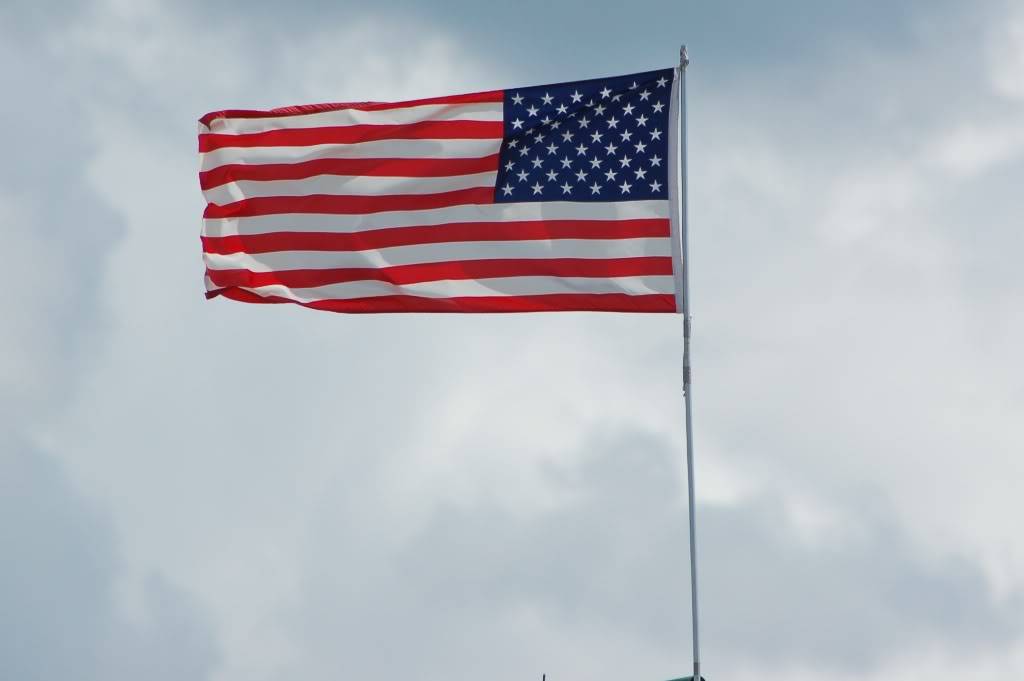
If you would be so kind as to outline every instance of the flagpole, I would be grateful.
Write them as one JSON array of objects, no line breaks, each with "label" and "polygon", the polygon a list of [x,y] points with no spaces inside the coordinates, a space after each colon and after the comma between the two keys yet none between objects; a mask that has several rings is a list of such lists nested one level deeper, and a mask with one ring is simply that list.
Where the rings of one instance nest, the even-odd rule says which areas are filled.
[{"label": "flagpole", "polygon": [[681,186],[681,224],[683,275],[683,311],[684,337],[683,360],[683,383],[685,410],[689,535],[692,628],[693,680],[698,681],[702,679],[700,672],[699,615],[698,600],[695,500],[691,373],[690,354],[691,326],[689,277],[690,263],[688,248],[687,146],[686,75],[689,60],[686,45],[680,47],[680,119],[681,123],[680,140]]}]

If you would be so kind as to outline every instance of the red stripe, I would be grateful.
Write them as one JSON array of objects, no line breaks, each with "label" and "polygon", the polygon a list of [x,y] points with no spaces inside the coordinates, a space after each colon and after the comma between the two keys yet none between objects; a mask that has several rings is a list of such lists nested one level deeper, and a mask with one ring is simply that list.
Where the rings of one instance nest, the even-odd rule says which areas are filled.
[{"label": "red stripe", "polygon": [[208,204],[204,212],[204,218],[211,219],[295,213],[340,214],[364,214],[388,211],[401,211],[424,210],[469,204],[493,204],[494,192],[493,187],[478,187],[432,194],[412,195],[313,195],[294,197],[254,197],[224,205]]},{"label": "red stripe", "polygon": [[382,267],[291,270],[268,272],[254,272],[244,269],[220,270],[207,270],[207,274],[216,286],[226,287],[233,286],[249,288],[277,285],[293,288],[310,288],[354,281],[379,281],[399,285],[445,280],[468,280],[528,276],[577,277],[601,278],[652,275],[669,275],[673,274],[671,257],[652,256],[644,257],[613,259],[583,259],[563,258],[467,260]]},{"label": "red stripe", "polygon": [[203,252],[215,254],[249,253],[253,254],[283,251],[355,251],[424,244],[472,241],[508,241],[564,239],[616,239],[662,237],[670,236],[669,219],[644,219],[591,221],[573,220],[450,223],[435,225],[377,229],[351,233],[295,232],[276,232],[264,234],[217,237],[202,236]]},{"label": "red stripe", "polygon": [[311,114],[348,109],[368,111],[388,110],[434,104],[455,104],[503,102],[504,90],[494,90],[484,92],[428,98],[398,102],[326,103],[283,107],[270,110],[245,110],[233,109],[211,112],[201,117],[199,121],[208,127],[215,118],[272,118]]},{"label": "red stripe", "polygon": [[394,125],[376,125],[362,124],[343,126],[279,129],[256,133],[236,134],[199,134],[199,152],[206,152],[229,147],[247,148],[252,147],[303,146],[325,144],[347,144],[389,139],[499,139],[503,136],[504,125],[502,121],[431,121]]},{"label": "red stripe", "polygon": [[208,299],[221,295],[234,300],[251,303],[290,303],[319,310],[347,313],[393,313],[416,312],[457,313],[497,313],[575,311],[673,313],[677,311],[675,297],[670,294],[658,294],[632,295],[615,293],[609,294],[557,294],[505,297],[462,297],[437,299],[412,296],[386,296],[339,300],[326,300],[303,303],[279,297],[262,297],[243,289],[227,288],[207,293]]},{"label": "red stripe", "polygon": [[233,181],[249,180],[256,181],[291,180],[303,179],[320,175],[404,177],[444,177],[497,171],[499,153],[479,158],[433,159],[407,159],[399,158],[365,159],[360,158],[344,159],[318,159],[296,163],[262,164],[258,165],[238,164],[227,164],[199,173],[201,188],[205,190]]}]

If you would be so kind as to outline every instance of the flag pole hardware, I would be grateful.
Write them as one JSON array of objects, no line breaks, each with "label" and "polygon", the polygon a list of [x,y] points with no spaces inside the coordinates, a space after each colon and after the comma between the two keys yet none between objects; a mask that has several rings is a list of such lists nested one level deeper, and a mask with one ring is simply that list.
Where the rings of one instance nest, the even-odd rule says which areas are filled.
[{"label": "flag pole hardware", "polygon": [[691,362],[690,357],[691,325],[689,276],[690,268],[688,233],[687,156],[686,74],[689,63],[688,51],[685,44],[680,46],[679,81],[680,140],[679,161],[681,167],[680,198],[681,245],[683,266],[682,297],[683,327],[683,385],[685,416],[690,568],[692,633],[693,673],[692,679],[702,679],[700,672],[700,653],[695,504],[694,458],[692,412]]}]

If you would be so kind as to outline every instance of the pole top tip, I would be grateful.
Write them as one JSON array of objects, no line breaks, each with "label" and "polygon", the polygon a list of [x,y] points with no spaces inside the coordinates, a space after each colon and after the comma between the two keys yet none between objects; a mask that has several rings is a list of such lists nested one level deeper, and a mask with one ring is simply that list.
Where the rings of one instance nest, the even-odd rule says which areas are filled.
[{"label": "pole top tip", "polygon": [[680,65],[684,68],[688,67],[689,61],[687,47],[684,43],[680,47]]}]

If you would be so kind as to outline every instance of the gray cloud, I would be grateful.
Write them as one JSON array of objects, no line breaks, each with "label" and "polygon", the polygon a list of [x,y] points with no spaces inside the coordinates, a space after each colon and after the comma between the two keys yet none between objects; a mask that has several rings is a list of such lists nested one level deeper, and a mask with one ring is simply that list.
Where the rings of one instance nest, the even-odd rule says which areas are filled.
[{"label": "gray cloud", "polygon": [[[887,658],[935,645],[954,646],[966,654],[996,650],[1017,640],[1024,632],[1019,613],[1024,603],[1023,593],[999,600],[991,591],[984,574],[971,561],[924,552],[894,520],[887,502],[868,492],[860,498],[863,515],[854,521],[857,530],[833,532],[819,545],[803,542],[787,521],[787,515],[776,500],[756,500],[738,507],[704,508],[700,516],[706,563],[715,567],[706,576],[707,635],[716,659],[746,659],[751,662],[787,665],[795,660],[827,668],[869,672],[881,668]],[[739,641],[743,644],[723,650],[725,641]]]},{"label": "gray cloud", "polygon": [[[88,174],[97,154],[87,94],[93,80],[103,80],[100,72],[87,75],[51,41],[56,32],[79,16],[80,6],[46,7],[29,4],[4,7],[0,44],[0,87],[8,95],[0,116],[0,125],[7,131],[0,173],[0,227],[5,247],[8,290],[0,305],[5,328],[0,337],[0,539],[4,559],[0,563],[0,678],[26,681],[207,678],[218,661],[217,640],[198,604],[159,572],[150,572],[137,588],[124,584],[124,563],[117,534],[103,508],[84,498],[68,478],[63,465],[41,445],[50,425],[77,396],[79,374],[105,344],[108,319],[99,295],[107,256],[123,232],[123,221],[97,192]],[[134,594],[135,607],[127,607],[125,594]]]},{"label": "gray cloud", "polygon": [[96,678],[102,664],[102,640],[110,626],[111,574],[114,567],[111,553],[113,541],[108,527],[73,495],[51,461],[6,437],[0,455],[3,490],[0,499],[0,538],[6,558],[0,571],[0,603],[4,604],[0,621],[0,660],[2,677],[14,679],[54,679],[80,676]]},{"label": "gray cloud", "polygon": [[119,600],[117,582],[121,568],[114,534],[105,517],[75,492],[51,458],[22,442],[6,437],[0,444],[0,542],[5,558],[0,565],[0,678],[33,681],[65,679],[99,680],[141,678],[157,679],[208,678],[217,664],[216,638],[198,607],[183,592],[158,575],[151,575],[142,589],[138,614],[129,618]]},{"label": "gray cloud", "polygon": [[6,330],[0,338],[0,397],[3,401],[7,427],[20,427],[27,421],[38,421],[51,409],[65,402],[73,385],[67,378],[88,353],[95,351],[95,331],[103,325],[103,315],[96,301],[104,259],[123,224],[88,184],[87,170],[95,149],[77,92],[81,88],[71,76],[69,65],[51,54],[45,40],[14,30],[18,22],[5,24],[0,48],[0,87],[9,94],[9,105],[0,110],[0,125],[12,132],[5,144],[5,162],[0,165],[0,228],[4,235],[6,251],[13,256],[7,265],[7,277],[18,284],[0,302]]},{"label": "gray cloud", "polygon": [[[698,451],[706,658],[713,677],[754,678],[749,669],[809,670],[815,679],[894,673],[899,660],[927,660],[955,644],[1015,674],[1022,630],[1014,466],[1023,389],[1012,368],[1022,328],[1008,313],[1022,294],[1014,276],[1020,242],[1014,191],[1022,171],[1012,82],[993,94],[983,43],[999,6],[974,7],[957,27],[970,33],[957,62],[941,68],[955,11],[916,4],[896,10],[822,3],[651,7],[659,20],[624,35],[627,7],[552,7],[502,18],[502,41],[494,42],[495,9],[452,3],[429,9],[400,3],[377,15],[308,3],[281,15],[277,7],[94,3],[59,12],[35,9],[1,42],[3,84],[41,105],[0,112],[12,129],[32,131],[9,145],[12,162],[0,171],[0,224],[35,297],[5,297],[3,481],[21,480],[1,504],[0,531],[21,561],[8,564],[0,630],[13,632],[1,656],[27,678],[120,678],[327,679],[341,675],[516,678],[669,678],[686,669],[689,641],[685,517],[681,485],[678,320],[574,316],[515,318],[349,318],[201,300],[193,119],[221,106],[271,106],[309,99],[391,98],[643,68],[672,61],[681,32],[695,37],[690,85],[696,312]],[[68,604],[61,622],[39,603],[51,589]]]},{"label": "gray cloud", "polygon": [[[573,466],[553,465],[546,472],[565,502],[551,510],[509,509],[497,504],[442,504],[430,513],[417,534],[365,560],[348,552],[364,546],[331,521],[317,527],[324,537],[309,557],[312,576],[298,612],[305,620],[303,655],[311,671],[342,668],[357,675],[390,675],[415,667],[426,678],[443,678],[447,670],[474,671],[477,658],[501,660],[489,674],[498,679],[528,678],[547,669],[574,669],[576,650],[538,643],[518,614],[529,611],[556,640],[567,630],[587,631],[607,655],[603,670],[590,670],[590,678],[618,678],[632,667],[651,679],[674,672],[670,664],[689,639],[687,536],[680,453],[667,442],[641,431],[593,432]],[[1024,634],[1019,614],[1024,594],[998,600],[975,564],[924,550],[902,529],[884,500],[872,492],[853,495],[862,513],[809,541],[776,499],[758,497],[736,505],[699,507],[706,656],[718,674],[740,678],[747,664],[783,669],[795,664],[848,673],[877,669],[893,656],[932,645],[953,645],[970,654],[999,649]],[[623,640],[647,647],[647,662],[620,657]],[[507,646],[535,644],[541,653],[521,658]]]}]

